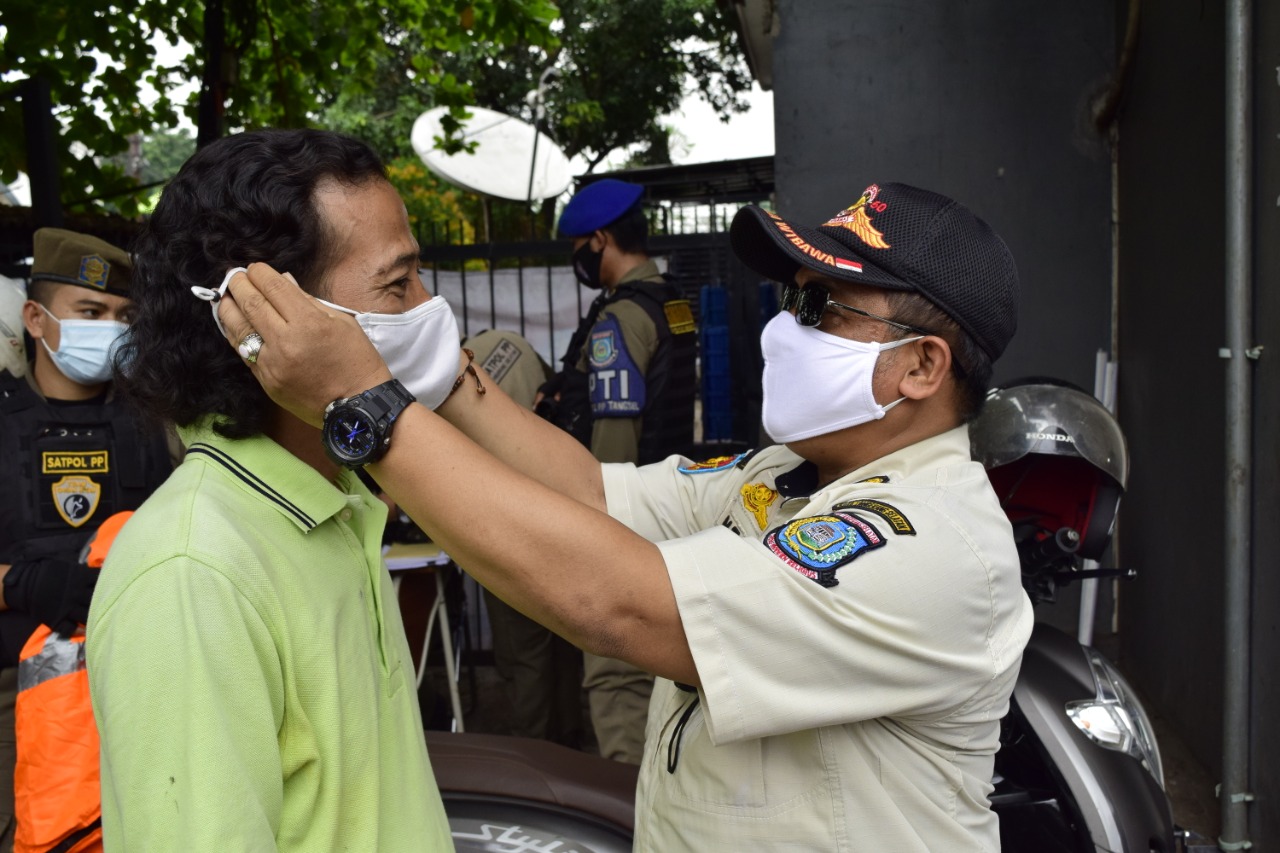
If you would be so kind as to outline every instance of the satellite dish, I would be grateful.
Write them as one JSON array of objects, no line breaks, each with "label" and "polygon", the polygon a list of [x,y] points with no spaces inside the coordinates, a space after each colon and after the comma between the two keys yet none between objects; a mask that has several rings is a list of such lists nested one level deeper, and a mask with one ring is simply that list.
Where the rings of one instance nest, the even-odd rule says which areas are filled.
[{"label": "satellite dish", "polygon": [[467,107],[471,116],[462,122],[462,139],[479,143],[474,153],[461,152],[452,156],[434,147],[434,139],[444,135],[441,119],[448,107],[437,107],[424,112],[415,121],[411,135],[411,145],[428,168],[443,179],[464,189],[484,195],[518,201],[553,198],[563,193],[570,185],[572,177],[568,158],[549,137],[528,123],[499,112],[477,107]]}]

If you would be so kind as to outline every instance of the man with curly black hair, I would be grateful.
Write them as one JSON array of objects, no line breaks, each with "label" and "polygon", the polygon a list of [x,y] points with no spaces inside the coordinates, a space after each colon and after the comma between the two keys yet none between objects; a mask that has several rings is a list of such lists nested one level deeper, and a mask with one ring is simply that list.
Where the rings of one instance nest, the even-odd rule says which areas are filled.
[{"label": "man with curly black hair", "polygon": [[[136,324],[117,361],[122,391],[147,413],[176,424],[188,450],[182,465],[124,527],[104,567],[90,615],[88,654],[95,717],[101,734],[103,830],[107,850],[451,850],[451,837],[426,751],[412,677],[412,662],[392,585],[379,559],[386,508],[354,476],[321,453],[317,431],[271,402],[236,352],[228,349],[212,312],[231,267],[267,260],[336,308],[367,318],[453,318],[444,302],[428,295],[417,272],[418,251],[405,210],[374,152],[358,141],[326,131],[245,132],[199,149],[169,185],[135,248]],[[240,353],[252,361],[263,342],[246,338]]]}]

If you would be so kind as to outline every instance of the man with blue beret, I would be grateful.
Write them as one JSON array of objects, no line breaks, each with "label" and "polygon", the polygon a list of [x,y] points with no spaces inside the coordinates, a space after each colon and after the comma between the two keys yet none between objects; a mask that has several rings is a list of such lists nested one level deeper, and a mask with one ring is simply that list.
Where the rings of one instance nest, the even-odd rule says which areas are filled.
[{"label": "man with blue beret", "polygon": [[[642,206],[643,186],[606,177],[584,186],[565,206],[558,224],[559,235],[572,239],[574,274],[584,286],[601,291],[582,319],[563,358],[561,372],[543,388],[541,412],[577,438],[602,462],[650,463],[691,447],[696,379],[696,328],[687,299],[647,254],[648,223]],[[652,677],[631,665],[587,653],[584,669],[592,722],[602,756],[635,764],[641,761]]]}]

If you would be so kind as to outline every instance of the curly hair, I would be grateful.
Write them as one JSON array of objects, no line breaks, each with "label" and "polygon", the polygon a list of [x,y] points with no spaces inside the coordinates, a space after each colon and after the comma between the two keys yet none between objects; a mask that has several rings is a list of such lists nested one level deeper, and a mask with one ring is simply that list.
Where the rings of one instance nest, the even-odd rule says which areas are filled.
[{"label": "curly hair", "polygon": [[191,287],[217,288],[229,268],[261,261],[292,274],[310,292],[319,293],[336,247],[315,204],[315,191],[320,182],[333,181],[357,187],[386,177],[380,158],[365,143],[336,133],[314,130],[264,130],[225,137],[198,150],[171,180],[135,245],[132,290],[138,312],[127,341],[115,357],[117,388],[143,415],[185,427],[208,415],[216,415],[214,429],[227,438],[245,438],[261,432],[271,407],[268,397],[230,345],[219,334],[207,303],[193,296]]}]

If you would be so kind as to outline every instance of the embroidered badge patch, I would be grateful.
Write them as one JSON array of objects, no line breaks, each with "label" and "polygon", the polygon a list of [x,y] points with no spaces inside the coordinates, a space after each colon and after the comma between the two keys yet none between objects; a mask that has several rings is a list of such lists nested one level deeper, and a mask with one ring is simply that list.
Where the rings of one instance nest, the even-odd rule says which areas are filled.
[{"label": "embroidered badge patch", "polygon": [[696,327],[689,301],[685,299],[666,301],[662,307],[671,333],[676,335],[690,333],[696,331]]},{"label": "embroidered badge patch", "polygon": [[903,513],[895,507],[882,501],[870,499],[857,499],[836,504],[832,509],[837,510],[843,510],[847,509],[862,510],[876,514],[888,522],[896,535],[915,535],[916,531],[913,526]]},{"label": "embroidered badge patch", "polygon": [[485,371],[496,383],[500,383],[522,356],[521,351],[513,342],[501,339],[481,365]]},{"label": "embroidered badge patch", "polygon": [[41,474],[97,473],[104,474],[109,472],[109,450],[63,452],[45,451],[41,453]]},{"label": "embroidered badge patch", "polygon": [[767,524],[767,518],[768,508],[777,500],[778,492],[762,483],[756,483],[743,486],[740,491],[744,508],[753,515],[760,530],[764,530]]},{"label": "embroidered badge patch", "polygon": [[864,192],[857,202],[847,208],[825,223],[823,227],[840,227],[852,232],[871,248],[887,249],[891,246],[885,240],[882,232],[873,227],[868,209],[882,212],[887,209],[887,204],[876,200],[881,188],[872,183]]},{"label": "embroidered badge patch", "polygon": [[743,453],[735,456],[720,456],[686,466],[679,467],[678,472],[685,474],[702,474],[714,471],[724,470],[733,466],[747,454]]},{"label": "embroidered badge patch", "polygon": [[98,506],[101,493],[101,486],[86,476],[65,476],[51,485],[51,490],[55,507],[60,516],[72,527],[80,527],[92,517]]},{"label": "embroidered badge patch", "polygon": [[796,519],[770,532],[764,539],[764,544],[784,562],[800,573],[826,587],[837,586],[836,570],[865,552],[883,546],[886,541],[872,525],[848,513],[834,512],[830,514]]},{"label": "embroidered badge patch", "polygon": [[607,367],[615,362],[618,352],[614,328],[610,328],[600,331],[593,331],[591,335],[590,354],[591,367]]},{"label": "embroidered badge patch", "polygon": [[101,290],[105,290],[110,267],[110,263],[98,255],[92,254],[90,255],[82,256],[78,278],[84,284]]}]

